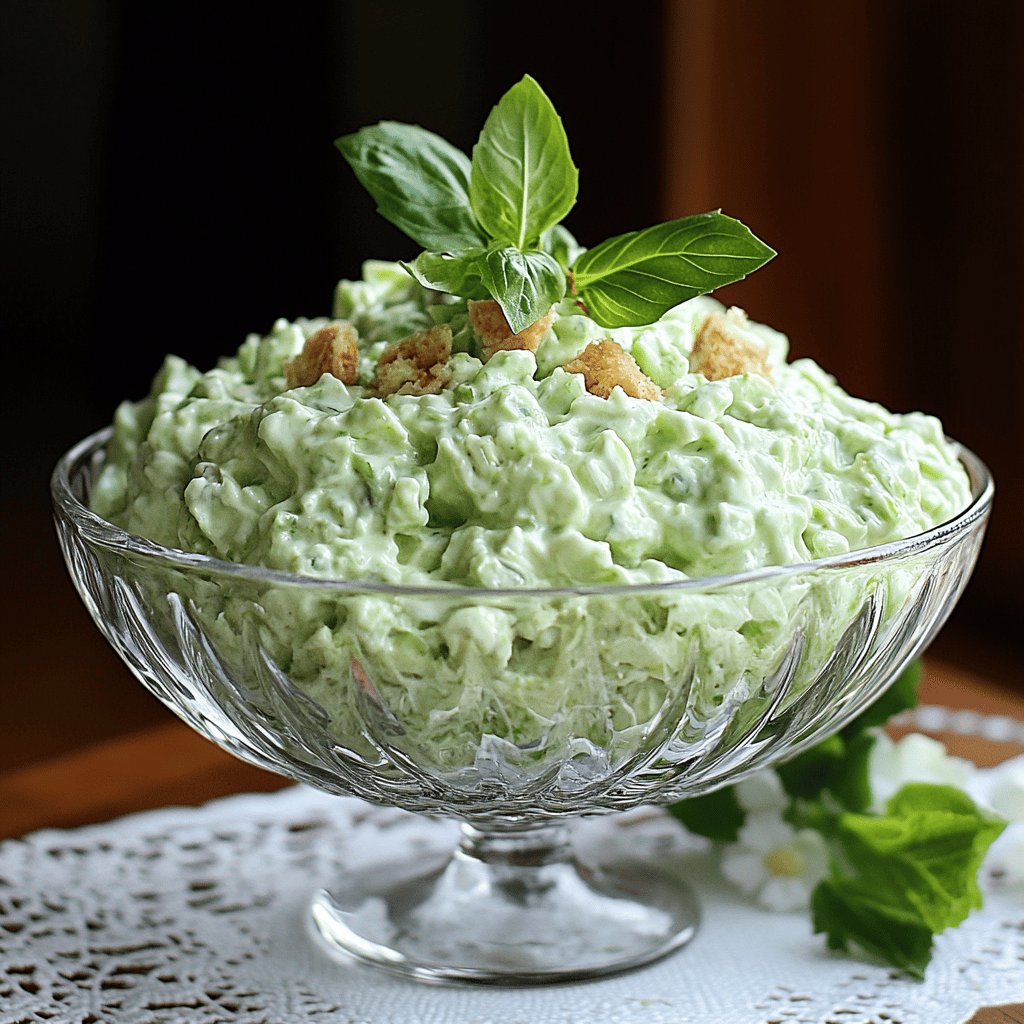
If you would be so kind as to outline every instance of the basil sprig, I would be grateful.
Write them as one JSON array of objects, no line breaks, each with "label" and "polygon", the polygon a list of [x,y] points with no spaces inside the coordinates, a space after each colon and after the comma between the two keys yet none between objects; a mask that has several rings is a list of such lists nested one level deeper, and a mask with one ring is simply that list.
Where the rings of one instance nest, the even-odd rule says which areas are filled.
[{"label": "basil sprig", "polygon": [[[1002,820],[975,804],[967,794],[945,784],[907,783],[887,803],[882,813],[871,813],[869,758],[878,730],[890,717],[916,705],[921,663],[912,663],[884,695],[841,731],[776,769],[790,801],[785,817],[794,827],[815,829],[825,837],[831,853],[831,874],[817,885],[812,895],[813,926],[833,950],[863,949],[920,979],[932,956],[934,935],[962,923],[970,910],[982,906],[977,876],[987,850],[1006,825]],[[671,805],[669,810],[691,831],[719,842],[735,842],[747,818],[733,786]]]},{"label": "basil sprig", "polygon": [[473,248],[457,253],[424,252],[411,263],[402,263],[403,267],[423,286],[469,299],[494,298],[498,301],[511,328],[518,333],[537,320],[566,293],[566,273],[554,255],[538,250],[523,251],[511,246],[501,248]]},{"label": "basil sprig", "polygon": [[963,922],[971,911],[983,905],[977,877],[988,848],[1005,828],[1005,821],[977,806],[967,794],[951,786],[923,783],[907,783],[888,802],[882,816],[847,812],[836,815],[829,834],[840,855],[834,859],[830,877],[819,883],[812,896],[813,930],[825,934],[829,949],[846,950],[854,944],[921,979],[931,958],[934,935]]},{"label": "basil sprig", "polygon": [[676,304],[742,278],[776,255],[740,223],[716,210],[612,238],[587,252],[560,223],[577,202],[578,177],[561,119],[537,82],[527,75],[507,92],[489,114],[470,158],[446,141],[421,127],[387,121],[339,138],[335,144],[377,203],[378,211],[426,250],[404,267],[423,286],[469,299],[490,296],[499,303],[512,329],[518,332],[537,320],[570,290],[596,322],[606,327],[639,326],[653,322]]}]

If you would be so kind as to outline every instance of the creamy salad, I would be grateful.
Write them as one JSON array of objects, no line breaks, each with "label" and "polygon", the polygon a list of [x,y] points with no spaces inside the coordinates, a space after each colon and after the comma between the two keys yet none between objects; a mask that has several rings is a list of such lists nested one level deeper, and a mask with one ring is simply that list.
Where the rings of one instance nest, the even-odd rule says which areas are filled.
[{"label": "creamy salad", "polygon": [[[168,356],[147,399],[118,408],[108,461],[91,500],[96,513],[162,545],[299,574],[349,580],[503,588],[645,583],[727,574],[763,566],[801,562],[910,536],[949,518],[969,501],[969,483],[936,418],[916,413],[900,415],[848,395],[809,359],[786,363],[787,338],[706,296],[680,304],[651,326],[607,330],[565,298],[549,316],[535,344],[487,351],[488,337],[472,325],[466,300],[446,300],[419,285],[397,264],[367,263],[362,280],[338,284],[333,318],[354,337],[357,355],[351,384],[326,371],[306,386],[289,386],[285,369],[329,320],[277,321],[266,337],[250,336],[236,353],[206,373]],[[442,383],[403,378],[393,394],[381,389],[379,364],[390,347],[441,326],[452,338]],[[715,324],[752,368],[710,380],[692,358],[696,338]],[[606,340],[632,358],[622,383],[603,388],[572,368],[582,352]],[[632,397],[625,389],[637,376],[655,387],[645,398]]]},{"label": "creamy salad", "polygon": [[[208,652],[274,719],[307,712],[281,694],[281,674],[319,707],[300,732],[324,714],[335,743],[374,758],[373,721],[418,762],[448,772],[493,762],[550,751],[558,759],[580,742],[610,770],[645,748],[657,720],[694,740],[717,713],[755,716],[764,705],[765,683],[788,658],[797,665],[790,701],[832,664],[839,640],[875,601],[885,625],[922,582],[921,569],[866,566],[696,592],[642,587],[606,596],[515,596],[518,589],[658,584],[801,562],[913,535],[955,515],[970,499],[969,481],[935,418],[897,414],[848,395],[812,361],[787,362],[786,337],[705,296],[684,302],[647,327],[603,329],[569,297],[516,335],[494,306],[421,288],[398,264],[375,262],[337,288],[333,319],[279,321],[205,374],[172,356],[165,361],[146,400],[122,404],[91,506],[101,516],[163,545],[308,577],[429,587],[428,595],[328,591],[169,571],[151,602],[175,591],[213,646]],[[508,588],[512,593],[444,598],[455,587]]]}]

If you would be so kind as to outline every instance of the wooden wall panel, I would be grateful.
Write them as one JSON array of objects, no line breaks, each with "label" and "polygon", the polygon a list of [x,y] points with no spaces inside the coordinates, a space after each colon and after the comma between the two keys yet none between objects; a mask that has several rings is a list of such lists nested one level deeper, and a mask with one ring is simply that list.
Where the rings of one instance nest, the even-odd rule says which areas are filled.
[{"label": "wooden wall panel", "polygon": [[944,3],[783,0],[679,0],[667,6],[666,42],[664,215],[675,216],[719,206],[746,222],[781,254],[770,266],[720,295],[790,334],[793,354],[811,356],[831,370],[848,390],[899,409],[920,408],[941,416],[949,431],[983,455],[996,475],[999,492],[987,547],[958,619],[1018,647],[1022,646],[1024,543],[1018,521],[1023,506],[1024,314],[1024,4],[992,2],[960,7]]}]

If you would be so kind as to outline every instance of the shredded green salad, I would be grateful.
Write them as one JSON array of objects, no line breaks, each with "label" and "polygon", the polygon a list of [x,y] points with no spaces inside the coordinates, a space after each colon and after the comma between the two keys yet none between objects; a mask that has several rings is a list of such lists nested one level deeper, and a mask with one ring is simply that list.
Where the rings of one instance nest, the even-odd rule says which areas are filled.
[{"label": "shredded green salad", "polygon": [[[764,325],[748,328],[769,349],[774,383],[753,372],[710,382],[686,370],[697,322],[721,304],[710,298],[691,299],[648,328],[602,329],[566,300],[537,352],[500,352],[482,366],[463,301],[438,304],[396,264],[368,263],[363,280],[339,284],[334,313],[359,331],[361,386],[369,382],[385,345],[435,322],[451,323],[454,338],[453,383],[438,395],[393,395],[381,400],[325,374],[314,386],[287,390],[281,366],[325,320],[276,321],[267,337],[250,336],[236,353],[205,374],[172,356],[166,360],[147,399],[119,407],[109,461],[92,498],[95,511],[129,530],[167,546],[305,575],[411,584],[448,583],[487,587],[538,587],[666,581],[804,561],[910,536],[955,514],[969,499],[969,483],[936,419],[920,414],[899,415],[847,395],[812,361],[785,362],[787,339]],[[661,402],[634,400],[618,389],[607,400],[586,392],[582,376],[559,369],[590,342],[608,337],[618,342],[665,392]]]},{"label": "shredded green salad", "polygon": [[[683,596],[649,591],[615,599],[443,601],[446,587],[536,588],[659,583],[801,562],[913,535],[951,517],[969,501],[969,482],[937,419],[917,413],[898,415],[849,395],[809,359],[786,363],[786,337],[754,322],[741,327],[767,354],[771,378],[751,372],[712,381],[688,368],[696,330],[720,304],[706,296],[684,302],[647,327],[603,329],[566,297],[536,351],[498,351],[484,364],[465,301],[423,288],[397,263],[369,262],[361,280],[339,283],[333,315],[358,331],[359,383],[349,386],[327,373],[311,386],[288,389],[282,367],[327,320],[277,321],[266,337],[252,336],[208,373],[168,356],[147,399],[119,407],[105,466],[90,498],[94,512],[162,545],[312,577],[438,587],[437,600],[369,594],[333,599],[283,588],[224,583],[195,592],[192,603],[228,662],[253,627],[271,660],[327,710],[339,734],[352,739],[360,730],[351,659],[357,658],[414,743],[444,769],[470,764],[484,736],[526,745],[558,732],[604,744],[642,730],[671,696],[684,665],[692,675],[691,706],[704,713],[757,689],[801,630],[807,635],[800,678],[812,679],[873,590],[882,592],[887,611],[899,608],[916,582],[915,573],[837,575],[819,587],[800,576],[789,583]],[[414,331],[440,322],[452,329],[451,381],[439,393],[375,396],[369,387],[383,349]],[[606,399],[586,390],[584,376],[561,368],[592,341],[615,340],[664,392],[656,401],[632,398],[616,387]]]}]

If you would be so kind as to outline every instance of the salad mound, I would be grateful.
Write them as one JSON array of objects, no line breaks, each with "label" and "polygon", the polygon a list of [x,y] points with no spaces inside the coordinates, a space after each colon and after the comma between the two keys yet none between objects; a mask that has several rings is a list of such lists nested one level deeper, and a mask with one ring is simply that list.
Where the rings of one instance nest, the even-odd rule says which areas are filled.
[{"label": "salad mound", "polygon": [[[716,579],[697,589],[650,586],[804,562],[910,536],[948,519],[970,499],[969,480],[935,418],[896,414],[848,395],[808,359],[787,363],[787,338],[706,296],[762,266],[775,252],[737,221],[716,210],[621,235],[584,250],[560,222],[575,203],[578,178],[561,121],[537,83],[527,76],[504,95],[487,120],[471,158],[421,127],[382,122],[336,141],[381,212],[424,250],[408,264],[367,262],[361,280],[338,284],[332,319],[279,321],[206,373],[168,356],[146,400],[122,405],[91,502],[98,514],[162,545],[307,577],[350,582],[337,589],[167,568],[146,603],[171,610],[167,630],[202,634],[189,653],[210,659],[208,681],[225,707],[240,699],[236,728],[250,729],[254,702],[276,726],[308,715],[289,735],[304,750],[328,721],[330,746],[402,775],[401,763],[492,775],[508,794],[522,794],[505,762],[532,759],[571,793],[590,783],[609,786],[656,742],[692,762],[702,735],[717,737],[716,764],[762,713],[814,717],[798,703],[809,688],[817,700],[846,699],[878,656],[907,642],[899,614],[927,582],[922,563],[859,564],[731,584]],[[559,590],[625,585],[625,592],[580,595]],[[425,587],[425,593],[383,592],[366,584]]]},{"label": "salad mound", "polygon": [[[402,728],[401,749],[444,772],[472,767],[496,741],[507,751],[559,751],[581,739],[608,770],[644,747],[652,724],[673,706],[682,731],[727,709],[755,715],[760,687],[799,648],[793,700],[816,678],[867,604],[878,599],[890,617],[911,598],[920,573],[864,568],[693,593],[639,589],[635,594],[522,600],[509,596],[444,599],[450,586],[517,589],[661,583],[805,561],[912,535],[951,516],[969,501],[969,483],[937,421],[921,414],[899,415],[847,395],[811,361],[785,362],[786,338],[703,297],[687,301],[649,327],[606,330],[567,300],[558,305],[536,349],[498,349],[487,359],[464,300],[439,301],[395,264],[369,263],[361,280],[338,285],[333,320],[281,321],[205,374],[169,356],[147,399],[119,407],[106,462],[91,497],[95,512],[160,544],[305,576],[436,588],[436,598],[366,593],[310,595],[299,588],[176,576],[159,587],[184,596],[230,674],[249,678],[253,647],[326,712],[335,742],[369,756],[364,680]],[[711,380],[688,366],[701,328],[723,316],[735,322],[766,363],[760,370]],[[358,379],[350,385],[327,371],[313,384],[289,388],[286,376],[310,341],[350,326],[358,340]],[[661,394],[633,398],[619,382],[606,391],[573,365],[593,346],[614,345]],[[421,339],[444,335],[440,351]]]},{"label": "salad mound", "polygon": [[[108,462],[91,499],[98,514],[163,545],[303,575],[401,584],[536,587],[662,582],[802,562],[910,536],[947,519],[967,503],[969,483],[937,420],[920,414],[897,415],[846,394],[810,360],[786,363],[786,338],[707,297],[684,302],[651,326],[607,331],[565,299],[545,317],[547,327],[535,347],[494,349],[461,300],[439,301],[395,264],[369,263],[362,280],[338,285],[334,320],[282,321],[205,374],[169,356],[145,401],[120,407]],[[617,352],[622,360],[588,362],[588,352]],[[720,376],[746,359],[754,371]],[[337,359],[337,374],[322,359]]]}]

